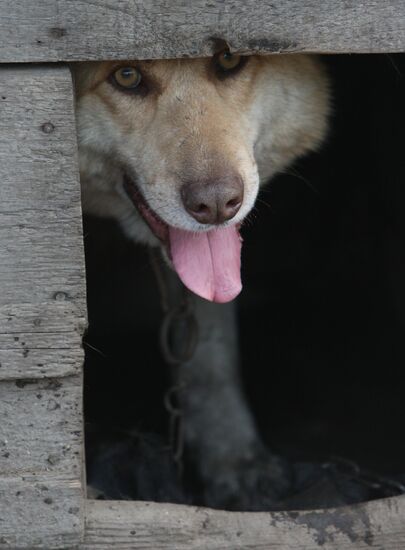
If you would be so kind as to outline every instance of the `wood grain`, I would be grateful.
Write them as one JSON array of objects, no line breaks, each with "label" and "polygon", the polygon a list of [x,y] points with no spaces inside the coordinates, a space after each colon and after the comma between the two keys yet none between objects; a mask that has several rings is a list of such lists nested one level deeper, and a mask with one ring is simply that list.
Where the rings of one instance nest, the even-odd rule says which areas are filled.
[{"label": "wood grain", "polygon": [[[81,484],[76,480],[55,475],[34,475],[2,477],[0,484],[0,550],[54,550],[58,549],[69,550],[76,550],[78,546],[78,534],[83,531],[82,518],[82,508],[79,504],[82,491]],[[3,513],[7,509],[7,515]]]},{"label": "wood grain", "polygon": [[82,454],[81,450],[82,440],[80,411],[82,395],[81,386],[81,378],[76,376],[57,379],[47,379],[38,381],[27,379],[0,383],[0,480],[5,476],[23,476],[29,474],[44,475],[48,472],[62,474],[67,478],[80,478]]},{"label": "wood grain", "polygon": [[123,550],[234,550],[238,549],[245,550],[314,550],[318,548],[325,550],[369,550],[373,549],[398,550],[405,547],[405,496],[371,502],[359,505],[337,509],[297,512],[251,513],[229,512],[170,504],[134,502],[87,501],[85,541],[80,550],[109,550],[114,547]]},{"label": "wood grain", "polygon": [[49,302],[56,299],[74,302],[81,311],[81,316],[85,316],[84,263],[83,256],[79,177],[77,163],[77,151],[71,77],[67,69],[44,67],[40,68],[18,67],[14,69],[0,68],[0,109],[1,113],[0,136],[0,305]]},{"label": "wood grain", "polygon": [[26,379],[0,384],[0,537],[0,548],[64,548],[78,539],[78,534],[83,530],[83,495],[81,477],[83,459],[81,410],[82,390],[80,377],[73,377],[38,381]]},{"label": "wood grain", "polygon": [[69,70],[65,67],[28,67],[0,68],[0,409],[0,548],[76,548],[83,535],[83,476],[82,391],[81,367],[83,360],[81,339],[85,324],[85,290],[80,198],[73,103],[73,88]]},{"label": "wood grain", "polygon": [[15,379],[27,379],[64,376],[74,374],[80,374],[83,357],[83,352],[81,346],[82,336],[85,325],[85,319],[74,303],[67,301],[52,300],[41,304],[21,304],[0,306],[0,380]]},{"label": "wood grain", "polygon": [[405,3],[401,0],[370,0],[366,3],[355,0],[266,0],[262,2],[255,0],[195,0],[189,3],[182,0],[44,0],[30,3],[28,11],[26,0],[0,0],[0,62],[60,61],[145,58],[195,57],[211,55],[216,46],[216,38],[224,39],[234,50],[252,53],[297,52],[396,52],[405,50]]}]

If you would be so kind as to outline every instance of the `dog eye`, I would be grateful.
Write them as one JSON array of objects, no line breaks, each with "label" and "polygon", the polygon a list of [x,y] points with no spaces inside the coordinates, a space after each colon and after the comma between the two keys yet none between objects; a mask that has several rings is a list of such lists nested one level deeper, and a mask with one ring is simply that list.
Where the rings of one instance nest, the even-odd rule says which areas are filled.
[{"label": "dog eye", "polygon": [[121,88],[129,91],[133,90],[138,87],[142,79],[141,73],[134,67],[127,66],[129,67],[122,67],[115,71],[112,76],[113,81],[117,86]]},{"label": "dog eye", "polygon": [[242,56],[233,54],[228,51],[223,51],[216,56],[216,64],[219,69],[225,72],[227,71],[231,71],[235,69],[240,66],[243,60]]}]

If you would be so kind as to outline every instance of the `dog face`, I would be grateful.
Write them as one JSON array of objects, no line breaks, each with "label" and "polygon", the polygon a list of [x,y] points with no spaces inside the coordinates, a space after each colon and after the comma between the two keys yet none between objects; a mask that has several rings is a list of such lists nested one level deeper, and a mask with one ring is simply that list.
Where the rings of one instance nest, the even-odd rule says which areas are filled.
[{"label": "dog face", "polygon": [[[84,209],[93,213],[117,218],[129,236],[147,244],[164,243],[179,275],[189,288],[210,286],[214,272],[226,270],[226,265],[234,265],[222,283],[231,288],[216,301],[227,301],[236,291],[235,282],[240,244],[236,229],[254,205],[260,181],[265,181],[295,158],[316,147],[324,136],[327,124],[328,102],[327,79],[318,61],[306,56],[239,57],[223,52],[209,59],[109,62],[80,64],[74,68],[77,93],[77,122]],[[215,289],[211,290],[196,293],[215,300]],[[198,278],[201,270],[204,281],[196,285],[190,281]],[[210,266],[200,259],[211,255]],[[227,251],[231,254],[226,260],[218,260]]]}]

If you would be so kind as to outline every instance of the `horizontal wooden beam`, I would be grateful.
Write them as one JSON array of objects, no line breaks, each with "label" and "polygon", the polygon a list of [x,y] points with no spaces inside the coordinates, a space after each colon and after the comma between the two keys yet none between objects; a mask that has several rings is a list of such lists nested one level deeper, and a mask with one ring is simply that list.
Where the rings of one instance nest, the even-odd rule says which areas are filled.
[{"label": "horizontal wooden beam", "polygon": [[179,0],[42,0],[31,2],[28,9],[26,0],[0,0],[0,62],[74,61],[79,60],[169,58],[187,56],[194,57],[211,55],[216,48],[218,39],[226,41],[232,50],[249,53],[308,52],[405,52],[405,3],[401,0],[369,0],[365,2],[354,0],[262,0],[195,0],[191,2]]},{"label": "horizontal wooden beam", "polygon": [[325,510],[265,513],[261,512],[230,512],[172,504],[120,501],[86,501],[85,541],[80,550],[108,550],[116,547],[122,550],[203,550],[210,549],[233,550],[239,549],[288,550],[313,550],[317,548],[324,550],[369,550],[373,549],[398,550],[405,547],[405,496],[368,502],[353,506]]}]

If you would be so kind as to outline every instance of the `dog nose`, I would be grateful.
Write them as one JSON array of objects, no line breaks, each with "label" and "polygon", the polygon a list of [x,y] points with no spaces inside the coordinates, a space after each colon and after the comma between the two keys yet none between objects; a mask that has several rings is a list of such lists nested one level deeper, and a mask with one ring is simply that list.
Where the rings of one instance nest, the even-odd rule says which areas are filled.
[{"label": "dog nose", "polygon": [[181,188],[181,195],[184,206],[187,212],[200,223],[205,224],[220,224],[233,218],[239,210],[243,201],[243,182],[241,176],[230,175],[208,181],[198,181],[187,183]]}]

